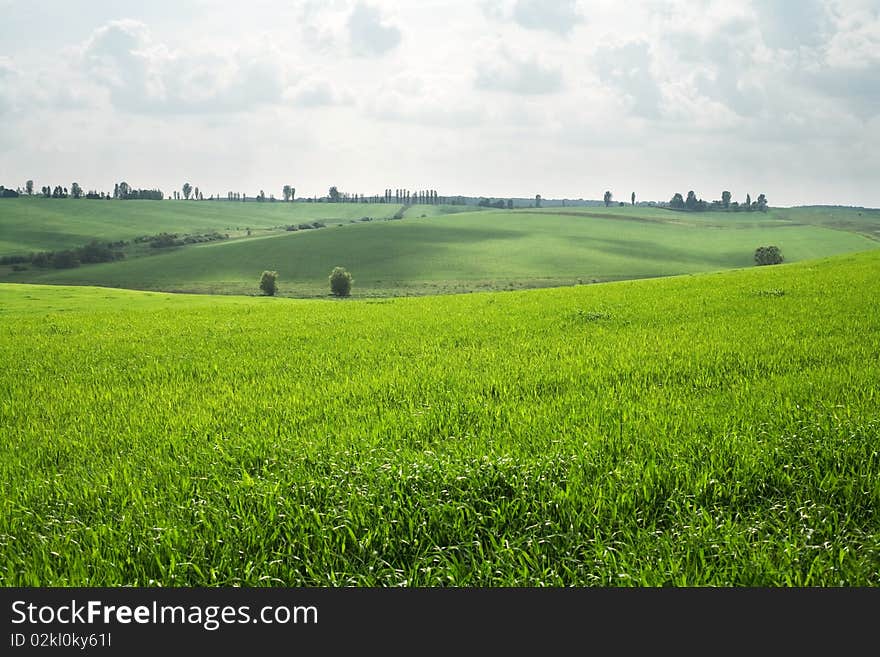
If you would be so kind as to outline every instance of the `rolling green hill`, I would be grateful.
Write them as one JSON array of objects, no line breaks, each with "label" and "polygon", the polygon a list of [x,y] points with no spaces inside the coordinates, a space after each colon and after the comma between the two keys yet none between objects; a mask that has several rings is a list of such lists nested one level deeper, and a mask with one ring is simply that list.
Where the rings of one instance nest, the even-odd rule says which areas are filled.
[{"label": "rolling green hill", "polygon": [[[83,246],[89,239],[122,240],[165,232],[193,234],[218,231],[231,237],[224,241],[171,249],[153,249],[133,244],[126,247],[126,260],[65,270],[48,268],[0,266],[0,281],[88,285],[199,293],[256,294],[259,275],[265,268],[279,271],[280,295],[303,297],[327,296],[327,274],[337,264],[348,268],[355,276],[355,296],[394,296],[533,288],[701,272],[752,266],[755,247],[772,244],[779,246],[788,262],[875,248],[880,244],[880,211],[851,208],[790,208],[761,213],[688,213],[648,207],[564,208],[477,211],[463,206],[411,206],[368,204],[146,201],[99,201],[26,198],[0,200],[0,255]],[[320,220],[329,227],[318,230],[287,232],[283,227]]]},{"label": "rolling green hill", "polygon": [[280,295],[303,297],[328,295],[327,276],[334,266],[342,265],[354,274],[354,295],[371,296],[426,294],[543,287],[682,274],[752,266],[754,249],[771,243],[780,247],[788,262],[874,248],[880,244],[856,233],[785,221],[762,215],[694,215],[664,211],[621,208],[619,212],[571,212],[488,211],[389,221],[345,223],[315,231],[278,232],[262,237],[186,247],[144,257],[68,270],[35,270],[7,274],[7,281],[108,286],[134,289],[235,294],[256,294],[259,274],[266,269],[279,271]]},{"label": "rolling green hill", "polygon": [[163,233],[202,233],[216,231],[236,235],[245,234],[248,228],[255,231],[308,221],[320,220],[330,223],[368,216],[381,218],[393,216],[402,206],[393,204],[339,204],[296,202],[292,203],[205,201],[148,201],[142,200],[116,201],[32,198],[0,199],[0,255],[5,255],[79,247],[94,239],[106,241],[129,240],[136,237]]},{"label": "rolling green hill", "polygon": [[[880,250],[830,259],[712,274],[500,294],[343,301],[173,295],[82,287],[0,285],[0,481],[0,585],[526,586],[880,586],[880,293]],[[393,222],[251,242],[302,246],[336,234],[352,240],[429,226]],[[445,234],[457,246],[461,230],[485,250],[487,224],[467,230],[462,226]]]}]

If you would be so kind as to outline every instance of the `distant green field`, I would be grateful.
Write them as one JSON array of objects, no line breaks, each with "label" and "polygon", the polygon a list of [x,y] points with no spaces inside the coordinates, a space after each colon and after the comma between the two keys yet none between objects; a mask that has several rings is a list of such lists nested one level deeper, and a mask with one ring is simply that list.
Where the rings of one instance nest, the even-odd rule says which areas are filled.
[{"label": "distant green field", "polygon": [[788,208],[771,208],[766,212],[687,212],[647,206],[612,206],[608,208],[595,207],[543,208],[531,211],[551,214],[586,215],[629,218],[633,220],[645,220],[655,222],[707,227],[759,227],[785,225],[810,225],[859,233],[880,240],[880,209],[872,209],[831,206],[811,206]]},{"label": "distant green field", "polygon": [[186,247],[147,257],[69,270],[36,270],[7,275],[6,281],[95,285],[124,288],[226,294],[257,294],[259,274],[266,269],[279,271],[280,295],[301,297],[328,296],[328,274],[336,264],[348,268],[355,278],[353,294],[360,296],[415,295],[556,286],[691,273],[752,266],[754,250],[760,245],[778,244],[788,262],[874,248],[880,244],[858,233],[782,221],[763,214],[699,216],[665,211],[620,208],[621,212],[571,212],[487,211],[388,221],[345,223],[336,227]]},{"label": "distant green field", "polygon": [[[249,295],[257,293],[259,274],[266,269],[278,270],[281,296],[322,297],[329,293],[327,274],[339,264],[355,275],[355,296],[401,296],[546,287],[711,271],[752,266],[754,249],[763,245],[777,244],[788,262],[876,248],[880,243],[880,211],[845,208],[773,209],[766,213],[687,213],[642,206],[551,208],[511,211],[460,206],[413,206],[405,209],[402,220],[390,221],[403,205],[365,204],[149,201],[98,201],[29,198],[0,200],[0,256],[81,246],[91,239],[116,240],[167,232],[194,234],[217,231],[231,236],[226,241],[161,250],[131,244],[123,261],[64,270],[31,266],[22,271],[0,265],[0,281],[87,285],[182,292]],[[322,221],[328,228],[287,233],[283,226]]]},{"label": "distant green field", "polygon": [[[818,261],[721,273],[524,292],[346,301],[172,295],[80,287],[0,285],[0,481],[0,585],[510,586],[878,586],[880,577],[880,250]],[[500,228],[455,217],[435,245],[471,243],[481,253],[495,239],[509,252],[539,217],[526,214],[521,223],[499,215]],[[332,235],[355,242],[387,234],[389,245],[415,243],[423,223],[402,221],[262,240],[268,245],[303,245],[301,259]],[[574,242],[601,239],[619,249],[611,224],[580,234],[563,219],[545,217]],[[723,231],[716,231],[722,254],[738,244]],[[210,254],[249,244],[193,249]]]},{"label": "distant green field", "polygon": [[34,198],[0,199],[0,255],[27,253],[34,251],[63,249],[82,246],[92,239],[114,241],[161,233],[201,233],[215,231],[241,234],[249,228],[256,230],[315,220],[339,221],[368,216],[380,218],[393,216],[402,206],[394,204],[339,204],[296,202],[292,203],[205,201],[109,201],[78,199],[50,199]]},{"label": "distant green field", "polygon": [[804,224],[817,225],[863,234],[876,240],[880,241],[880,209],[871,209],[828,206],[817,206],[815,207],[808,207],[774,210],[773,215],[781,219]]}]

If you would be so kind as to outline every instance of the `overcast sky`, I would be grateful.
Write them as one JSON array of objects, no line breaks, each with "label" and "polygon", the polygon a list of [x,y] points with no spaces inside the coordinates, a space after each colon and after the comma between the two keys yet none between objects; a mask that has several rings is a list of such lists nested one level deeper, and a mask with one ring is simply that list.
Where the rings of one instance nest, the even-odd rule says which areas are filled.
[{"label": "overcast sky", "polygon": [[0,0],[0,185],[79,184],[109,191],[117,180],[170,192],[189,181],[207,196],[232,191],[281,195],[282,185],[292,184],[299,195],[325,195],[330,184],[350,193],[380,193],[386,188],[434,188],[443,194],[600,199],[607,188],[619,199],[664,200],[692,189],[708,201],[730,189],[735,200],[764,192],[772,205],[833,204],[880,206],[880,0],[682,0],[608,1],[524,0],[327,1],[97,0]]}]

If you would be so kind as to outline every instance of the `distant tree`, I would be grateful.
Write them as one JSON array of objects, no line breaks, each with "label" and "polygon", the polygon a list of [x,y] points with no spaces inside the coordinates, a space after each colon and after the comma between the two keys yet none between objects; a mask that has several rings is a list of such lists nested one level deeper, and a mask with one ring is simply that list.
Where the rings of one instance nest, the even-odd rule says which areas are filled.
[{"label": "distant tree", "polygon": [[540,194],[535,195],[535,205],[536,209],[541,207],[542,198]]},{"label": "distant tree", "polygon": [[669,203],[670,207],[674,209],[685,209],[685,204],[684,199],[680,193],[675,193]]},{"label": "distant tree", "polygon": [[185,200],[189,200],[191,194],[193,189],[191,184],[187,182],[182,186],[182,190]]},{"label": "distant tree", "polygon": [[76,182],[71,183],[70,191],[71,195],[75,199],[80,199],[83,193],[81,186]]},{"label": "distant tree", "polygon": [[513,199],[508,199],[507,204],[507,209],[511,209],[511,211],[514,207]]},{"label": "distant tree", "polygon": [[635,192],[632,192],[631,199],[631,205],[635,206],[635,202],[636,196]]},{"label": "distant tree", "polygon": [[746,200],[744,206],[747,211],[751,211],[752,210],[751,199],[750,194],[747,194]]},{"label": "distant tree", "polygon": [[291,191],[292,189],[290,185],[284,185],[282,192],[283,192],[283,198],[285,202],[289,202],[291,199]]},{"label": "distant tree", "polygon": [[329,276],[330,288],[333,295],[340,297],[345,297],[349,296],[353,281],[352,276],[345,268],[338,266],[334,268]]},{"label": "distant tree", "polygon": [[687,209],[694,210],[697,208],[698,201],[694,191],[689,191],[687,197],[685,201],[685,206]]},{"label": "distant tree", "polygon": [[259,286],[265,295],[274,296],[277,290],[277,282],[278,272],[266,270],[262,273]]},{"label": "distant tree", "polygon": [[780,250],[777,246],[763,246],[757,248],[754,255],[754,258],[757,265],[768,265],[781,264],[784,260]]},{"label": "distant tree", "polygon": [[194,193],[194,200],[199,200],[200,198],[200,192],[198,187],[195,187],[193,191]]},{"label": "distant tree", "polygon": [[609,207],[611,203],[613,198],[613,194],[609,191],[604,192],[604,203],[606,207]]},{"label": "distant tree", "polygon": [[728,209],[730,205],[731,197],[731,193],[728,191],[723,191],[721,197],[721,204],[724,209]]},{"label": "distant tree", "polygon": [[27,195],[33,195],[34,184],[33,180],[27,180],[25,186],[25,190]]},{"label": "distant tree", "polygon": [[331,186],[328,193],[330,201],[335,203],[340,201],[340,194],[336,186]]},{"label": "distant tree", "polygon": [[127,198],[131,190],[130,185],[124,181],[119,183],[118,188],[118,197],[123,199]]},{"label": "distant tree", "polygon": [[767,201],[766,197],[763,193],[758,196],[756,202],[756,206],[759,211],[763,212],[767,212]]},{"label": "distant tree", "polygon": [[259,202],[263,202],[267,199],[266,198],[264,190],[260,190],[260,192],[257,198],[258,203]]}]

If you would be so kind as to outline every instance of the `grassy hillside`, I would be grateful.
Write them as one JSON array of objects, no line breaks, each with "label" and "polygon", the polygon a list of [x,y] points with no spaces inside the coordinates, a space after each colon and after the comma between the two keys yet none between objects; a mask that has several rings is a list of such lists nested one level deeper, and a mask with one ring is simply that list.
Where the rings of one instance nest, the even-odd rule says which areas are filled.
[{"label": "grassy hillside", "polygon": [[370,216],[379,218],[392,216],[403,206],[382,204],[272,203],[243,202],[145,201],[107,201],[79,199],[50,199],[35,197],[31,198],[0,199],[0,255],[5,255],[79,247],[94,239],[106,241],[128,240],[139,236],[163,233],[202,233],[216,231],[241,235],[249,228],[256,230],[315,220],[330,222]]},{"label": "grassy hillside", "polygon": [[786,221],[812,225],[819,225],[842,230],[859,233],[880,241],[880,209],[872,209],[830,206],[806,206],[804,207],[780,209],[773,212],[774,216]]},{"label": "grassy hillside", "polygon": [[[880,322],[879,251],[819,261],[706,275],[525,292],[403,299],[331,301],[171,295],[102,289],[0,285],[0,479],[0,585],[15,585],[770,585],[880,585]],[[377,226],[326,230],[366,238]],[[318,243],[321,231],[286,240]],[[404,221],[383,230],[404,230]]]},{"label": "grassy hillside", "polygon": [[6,281],[96,285],[136,289],[237,294],[257,294],[259,273],[268,268],[279,272],[280,294],[288,296],[325,296],[329,293],[327,275],[336,264],[347,267],[355,277],[354,294],[361,296],[407,295],[528,288],[672,275],[752,266],[756,246],[778,244],[788,262],[874,248],[880,244],[860,234],[779,220],[762,214],[723,215],[717,214],[694,215],[652,209],[618,208],[601,212],[569,211],[564,212],[490,211],[388,221],[346,223],[316,231],[274,234],[266,238],[223,242],[184,248],[147,257],[69,270],[37,270],[7,273]]}]

